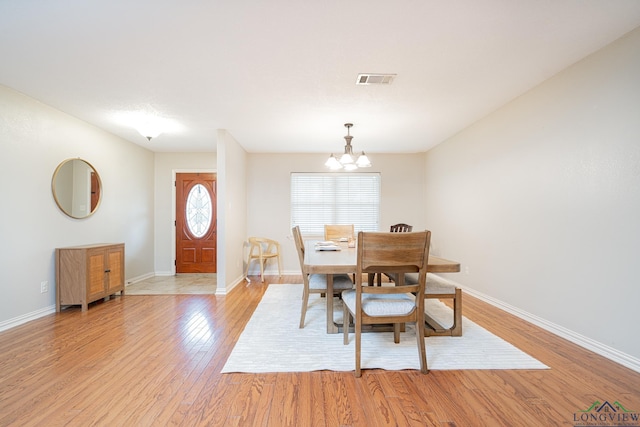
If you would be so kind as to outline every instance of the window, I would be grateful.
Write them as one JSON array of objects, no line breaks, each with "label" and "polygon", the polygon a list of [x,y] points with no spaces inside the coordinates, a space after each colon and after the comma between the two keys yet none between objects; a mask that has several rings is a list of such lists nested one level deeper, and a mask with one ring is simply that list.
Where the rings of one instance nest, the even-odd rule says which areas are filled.
[{"label": "window", "polygon": [[346,174],[316,173],[291,173],[291,227],[298,225],[303,234],[320,236],[324,234],[324,224],[354,224],[355,232],[362,231],[379,231],[380,173],[350,173]]},{"label": "window", "polygon": [[201,184],[196,184],[191,190],[188,195],[186,203],[186,218],[189,231],[197,238],[203,237],[209,229],[212,219],[212,201],[206,188]]}]

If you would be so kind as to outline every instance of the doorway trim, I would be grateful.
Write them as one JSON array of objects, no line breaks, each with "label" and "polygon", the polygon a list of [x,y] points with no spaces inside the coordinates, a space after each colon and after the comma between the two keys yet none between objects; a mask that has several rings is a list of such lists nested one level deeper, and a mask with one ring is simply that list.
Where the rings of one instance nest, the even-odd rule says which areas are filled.
[{"label": "doorway trim", "polygon": [[[172,195],[171,199],[172,203],[171,222],[170,226],[171,232],[171,255],[174,259],[174,264],[171,264],[171,271],[172,275],[176,275],[176,267],[175,263],[176,251],[176,236],[175,227],[176,221],[176,175],[179,173],[212,173],[217,174],[217,169],[186,169],[180,168],[178,169],[172,169],[172,174],[171,187]],[[217,197],[216,200],[216,211],[218,207],[217,204]],[[217,264],[218,259],[216,259]]]}]

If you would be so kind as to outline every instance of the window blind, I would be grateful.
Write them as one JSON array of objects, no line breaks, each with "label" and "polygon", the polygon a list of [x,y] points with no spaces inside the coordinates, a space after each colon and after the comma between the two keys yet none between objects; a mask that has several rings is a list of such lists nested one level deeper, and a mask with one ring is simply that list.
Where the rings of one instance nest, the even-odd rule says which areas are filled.
[{"label": "window blind", "polygon": [[298,226],[303,234],[320,236],[324,234],[324,224],[354,224],[355,232],[362,231],[379,231],[380,173],[291,173],[291,227]]}]

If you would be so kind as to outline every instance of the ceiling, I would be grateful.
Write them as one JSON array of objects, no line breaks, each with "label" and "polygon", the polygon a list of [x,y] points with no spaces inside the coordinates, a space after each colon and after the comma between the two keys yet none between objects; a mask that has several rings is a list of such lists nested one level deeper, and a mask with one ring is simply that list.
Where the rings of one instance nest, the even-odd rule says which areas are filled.
[{"label": "ceiling", "polygon": [[[640,25],[640,0],[325,0],[321,2],[293,0],[115,0],[96,2],[81,0],[0,0],[0,83],[148,149],[165,152],[192,152],[215,151],[217,129],[225,129],[250,153],[341,153],[346,133],[343,123],[352,122],[353,149],[374,153],[424,152],[550,77]],[[125,113],[149,113],[169,121],[164,133],[149,142],[125,122]],[[393,73],[397,75],[391,85],[355,86],[358,73]]]}]

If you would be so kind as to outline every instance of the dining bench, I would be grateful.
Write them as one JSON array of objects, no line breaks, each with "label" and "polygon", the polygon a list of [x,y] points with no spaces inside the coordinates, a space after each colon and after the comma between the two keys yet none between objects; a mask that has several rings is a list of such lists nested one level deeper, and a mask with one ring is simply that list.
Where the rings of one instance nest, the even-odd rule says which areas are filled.
[{"label": "dining bench", "polygon": [[[427,273],[427,279],[425,293],[425,298],[448,299],[453,299],[453,323],[451,327],[447,328],[443,327],[440,323],[425,313],[425,336],[462,336],[462,293],[460,288],[440,277],[431,273]],[[406,273],[404,276],[404,282],[408,284],[415,284],[418,280],[418,273]],[[397,275],[392,273],[387,275],[393,282],[397,282]]]}]

